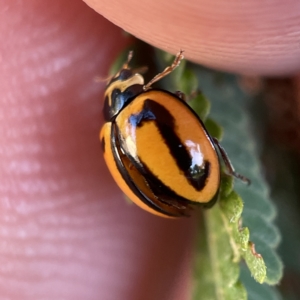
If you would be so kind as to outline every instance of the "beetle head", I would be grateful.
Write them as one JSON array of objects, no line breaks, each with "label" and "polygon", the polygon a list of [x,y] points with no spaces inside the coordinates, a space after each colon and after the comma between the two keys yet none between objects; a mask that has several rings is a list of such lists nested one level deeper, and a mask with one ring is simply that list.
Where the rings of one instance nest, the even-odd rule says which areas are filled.
[{"label": "beetle head", "polygon": [[143,92],[144,80],[143,76],[139,73],[129,67],[129,63],[132,57],[132,52],[129,52],[128,58],[126,62],[118,72],[111,78],[106,87],[104,98],[105,96],[103,113],[104,112],[105,121],[110,121],[115,118],[122,109],[132,100],[139,94]]}]

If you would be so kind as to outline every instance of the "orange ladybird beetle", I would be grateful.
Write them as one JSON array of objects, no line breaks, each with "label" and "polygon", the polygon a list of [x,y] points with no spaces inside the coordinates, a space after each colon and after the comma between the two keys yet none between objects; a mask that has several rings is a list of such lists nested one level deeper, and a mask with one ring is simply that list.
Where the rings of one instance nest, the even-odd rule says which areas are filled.
[{"label": "orange ladybird beetle", "polygon": [[132,52],[129,53],[127,61],[122,67],[120,71],[111,78],[106,87],[103,113],[105,122],[100,133],[100,138],[102,143],[105,161],[115,181],[128,198],[142,208],[157,215],[167,217],[177,217],[188,216],[194,204],[212,205],[219,190],[221,174],[219,152],[225,164],[228,173],[246,182],[248,179],[236,173],[225,152],[216,139],[210,136],[203,123],[196,114],[184,100],[183,94],[179,92],[173,93],[165,90],[152,88],[152,84],[160,80],[175,69],[183,58],[183,51],[180,51],[175,58],[174,62],[163,71],[154,77],[149,83],[145,84],[143,76],[130,68],[129,63],[132,57]]}]

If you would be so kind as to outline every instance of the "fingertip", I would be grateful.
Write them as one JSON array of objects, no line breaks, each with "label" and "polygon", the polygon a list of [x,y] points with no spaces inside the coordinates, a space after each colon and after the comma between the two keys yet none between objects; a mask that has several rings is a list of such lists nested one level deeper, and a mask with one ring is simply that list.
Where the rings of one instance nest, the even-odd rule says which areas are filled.
[{"label": "fingertip", "polygon": [[209,0],[184,2],[176,0],[170,1],[159,1],[143,2],[135,0],[118,1],[104,0],[86,0],[86,3],[117,25],[146,42],[174,54],[180,49],[184,49],[186,58],[213,68],[246,74],[279,75],[297,72],[300,68],[300,48],[299,43],[300,33],[300,15],[299,4],[297,0],[289,0],[288,3],[278,0],[270,2],[255,0],[244,2],[231,2],[220,0],[212,4]]}]

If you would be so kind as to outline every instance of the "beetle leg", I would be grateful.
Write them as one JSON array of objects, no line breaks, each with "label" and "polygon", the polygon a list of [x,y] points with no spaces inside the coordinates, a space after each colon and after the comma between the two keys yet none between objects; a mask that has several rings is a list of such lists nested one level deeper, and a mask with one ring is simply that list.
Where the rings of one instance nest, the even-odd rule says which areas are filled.
[{"label": "beetle leg", "polygon": [[189,94],[188,98],[188,102],[189,101],[195,98],[200,94],[202,94],[202,92],[198,89],[193,91]]},{"label": "beetle leg", "polygon": [[187,95],[180,91],[176,91],[175,94],[175,95],[181,99],[186,102],[188,102],[192,100],[198,96],[199,94],[203,94],[202,93],[201,91],[197,89],[197,90],[192,91],[189,95]]},{"label": "beetle leg", "polygon": [[182,100],[186,102],[188,101],[186,96],[183,92],[179,91],[177,91],[176,90],[175,95],[181,99]]},{"label": "beetle leg", "polygon": [[180,50],[180,52],[178,52],[172,64],[164,69],[164,71],[158,74],[143,87],[144,91],[146,91],[150,88],[152,84],[160,80],[169,74],[177,67],[178,67],[181,61],[184,57],[183,54],[183,50]]},{"label": "beetle leg", "polygon": [[229,174],[239,179],[245,183],[249,185],[251,182],[248,178],[236,172],[235,171],[233,166],[229,159],[229,158],[224,148],[221,146],[219,142],[216,138],[212,138],[220,153],[225,164],[227,170]]}]

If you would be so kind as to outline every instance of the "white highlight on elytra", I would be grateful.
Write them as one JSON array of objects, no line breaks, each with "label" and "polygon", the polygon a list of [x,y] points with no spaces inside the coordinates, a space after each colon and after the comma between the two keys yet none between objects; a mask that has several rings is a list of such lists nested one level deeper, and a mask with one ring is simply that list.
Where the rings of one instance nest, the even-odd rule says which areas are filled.
[{"label": "white highlight on elytra", "polygon": [[196,165],[198,166],[202,166],[204,161],[203,153],[201,151],[200,146],[198,143],[194,143],[194,142],[190,140],[186,140],[185,143],[186,147],[187,145],[187,150],[188,150],[190,154],[192,159],[192,163],[191,167]]},{"label": "white highlight on elytra", "polygon": [[125,128],[126,128],[125,136],[126,135],[124,146],[125,144],[126,150],[132,157],[133,157],[137,158],[137,154],[136,139],[136,127],[131,125],[132,124],[126,124]]}]

